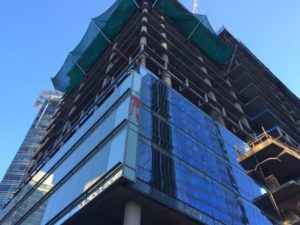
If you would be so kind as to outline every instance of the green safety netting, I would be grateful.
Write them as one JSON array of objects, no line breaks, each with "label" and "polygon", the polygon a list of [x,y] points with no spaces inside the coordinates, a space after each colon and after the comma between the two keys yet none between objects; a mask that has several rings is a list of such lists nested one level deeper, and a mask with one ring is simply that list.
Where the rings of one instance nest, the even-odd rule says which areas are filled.
[{"label": "green safety netting", "polygon": [[56,76],[52,80],[55,89],[65,92],[69,92],[80,83],[85,74],[91,66],[101,55],[109,45],[111,40],[115,37],[127,21],[133,14],[137,8],[136,3],[132,0],[117,0],[105,13],[93,19],[90,24],[83,38],[76,48],[71,52],[69,54],[62,67]]},{"label": "green safety netting", "polygon": [[180,30],[186,34],[190,39],[212,59],[219,64],[225,64],[231,57],[233,53],[233,48],[224,43],[220,40],[218,36],[214,35],[204,24],[201,24],[201,19],[193,14],[189,12],[177,4],[175,4],[173,0],[159,0],[156,5],[157,9],[158,8],[168,16],[169,16],[174,23],[178,26]]},{"label": "green safety netting", "polygon": [[208,19],[206,15],[197,14],[194,16],[196,16],[204,27],[208,29],[211,33],[211,34],[216,35],[214,30]]},{"label": "green safety netting", "polygon": [[[112,41],[121,29],[138,8],[137,5],[141,0],[117,0],[105,13],[93,19],[90,24],[83,38],[77,47],[71,52],[69,54],[62,67],[55,77],[52,80],[55,89],[65,92],[69,92],[75,87],[79,85],[87,71],[96,61],[110,44],[110,41]],[[219,64],[225,64],[231,57],[233,49],[219,40],[218,36],[216,36],[210,24],[205,16],[197,15],[196,16],[181,6],[177,4],[175,0],[158,0],[154,6],[159,9],[171,19],[179,29],[183,32],[201,49],[212,59]]]}]

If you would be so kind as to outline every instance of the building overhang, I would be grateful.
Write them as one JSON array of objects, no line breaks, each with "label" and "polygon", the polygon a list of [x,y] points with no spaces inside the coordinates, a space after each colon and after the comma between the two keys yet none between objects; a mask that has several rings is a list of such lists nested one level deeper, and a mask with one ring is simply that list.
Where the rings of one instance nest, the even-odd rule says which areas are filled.
[{"label": "building overhang", "polygon": [[246,152],[238,158],[238,161],[251,177],[256,181],[264,186],[266,185],[265,178],[270,175],[274,175],[277,179],[280,184],[281,184],[298,176],[299,178],[300,170],[300,154],[279,142],[273,139],[268,139],[260,143],[255,146],[250,150]]},{"label": "building overhang", "polygon": [[[278,212],[278,211],[283,214],[289,213],[293,213],[294,216],[298,217],[298,219],[291,219],[288,224],[295,225],[300,225],[300,210],[299,206],[300,196],[300,183],[295,181],[291,181],[282,185],[271,193],[267,193],[257,198],[252,202],[266,214],[266,215],[274,220],[278,221],[282,220]],[[278,210],[277,212],[276,207]]]},{"label": "building overhang", "polygon": [[163,204],[151,198],[132,188],[132,185],[124,179],[120,179],[117,183],[115,183],[108,189],[80,210],[70,218],[63,223],[63,225],[78,225],[85,224],[94,225],[103,224],[108,225],[119,224],[123,224],[124,212],[125,203],[134,201],[140,203],[142,207],[141,225],[166,224],[175,224],[198,225],[203,224],[194,220]]}]

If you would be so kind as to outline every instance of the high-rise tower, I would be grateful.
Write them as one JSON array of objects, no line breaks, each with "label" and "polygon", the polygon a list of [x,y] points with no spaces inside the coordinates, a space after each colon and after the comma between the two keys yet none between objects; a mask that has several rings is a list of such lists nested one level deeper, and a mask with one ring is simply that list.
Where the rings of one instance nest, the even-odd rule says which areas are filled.
[{"label": "high-rise tower", "polygon": [[21,145],[9,167],[5,174],[3,179],[0,185],[0,206],[3,207],[12,197],[17,190],[19,186],[22,182],[27,171],[31,161],[33,157],[37,152],[38,147],[45,133],[47,127],[60,101],[62,96],[59,92],[55,91],[42,91],[36,102],[35,106],[39,109],[39,111],[31,126],[26,135]]},{"label": "high-rise tower", "polygon": [[[191,225],[202,224],[267,225],[272,224],[251,201],[261,194],[260,187],[254,183],[237,161],[238,154],[235,150],[234,144],[242,145],[256,134],[255,124],[248,115],[243,99],[233,86],[232,67],[236,66],[235,47],[225,41],[213,31],[206,17],[189,12],[177,0],[117,0],[108,11],[92,20],[85,35],[79,44],[68,56],[62,68],[52,80],[56,88],[66,93],[48,128],[19,194],[5,207],[0,216],[0,224],[33,224],[34,218],[40,218],[34,224],[68,224],[143,225],[158,224]],[[47,191],[40,192],[42,186],[47,184]],[[298,102],[291,102],[295,108],[299,107]],[[19,213],[19,208],[26,209]]]}]

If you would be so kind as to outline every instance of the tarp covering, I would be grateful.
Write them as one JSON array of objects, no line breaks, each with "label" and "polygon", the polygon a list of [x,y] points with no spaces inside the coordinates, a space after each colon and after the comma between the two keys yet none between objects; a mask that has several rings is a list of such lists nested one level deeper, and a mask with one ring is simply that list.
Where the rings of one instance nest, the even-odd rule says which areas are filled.
[{"label": "tarp covering", "polygon": [[206,15],[197,14],[194,16],[196,16],[204,27],[208,29],[211,33],[211,34],[216,35],[216,34]]},{"label": "tarp covering", "polygon": [[[141,0],[117,0],[105,13],[93,19],[90,24],[83,38],[77,47],[71,52],[69,54],[58,74],[52,79],[55,89],[65,92],[70,92],[74,87],[78,86],[89,69],[104,52],[110,43],[117,35],[125,24],[138,8],[136,4],[140,4]],[[155,6],[170,18],[180,30],[184,33],[202,50],[213,60],[219,64],[225,64],[231,57],[233,49],[221,41],[215,34],[206,16],[198,15],[194,15],[183,7],[177,4],[175,0],[158,0]]]},{"label": "tarp covering", "polygon": [[117,0],[105,13],[93,19],[90,24],[84,36],[78,45],[68,56],[58,74],[52,79],[55,89],[65,92],[69,92],[80,83],[85,74],[106,49],[110,45],[109,41],[113,39],[128,20],[133,14],[137,8],[136,3],[132,0]]},{"label": "tarp covering", "polygon": [[225,64],[231,57],[233,53],[233,48],[223,42],[216,36],[210,32],[210,30],[205,27],[201,22],[198,17],[191,13],[186,10],[179,5],[175,4],[173,0],[159,0],[156,5],[161,11],[171,18],[171,19],[179,28],[183,32],[189,37],[192,41],[212,59],[219,64]]}]

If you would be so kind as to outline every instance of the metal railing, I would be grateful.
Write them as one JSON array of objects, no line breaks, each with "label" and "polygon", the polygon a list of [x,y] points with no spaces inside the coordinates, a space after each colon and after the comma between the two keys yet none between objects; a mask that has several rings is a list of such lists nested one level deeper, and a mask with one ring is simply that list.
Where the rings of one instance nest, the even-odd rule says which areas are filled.
[{"label": "metal railing", "polygon": [[271,131],[267,130],[266,130],[262,127],[263,132],[252,140],[248,142],[244,145],[239,147],[239,146],[236,145],[235,148],[239,155],[242,155],[242,151],[244,153],[252,149],[259,144],[260,144],[268,140],[273,140],[275,141],[286,148],[287,148],[299,154],[300,154],[300,150],[287,144],[280,140],[281,138],[280,134],[278,137],[275,138],[268,133]]}]

